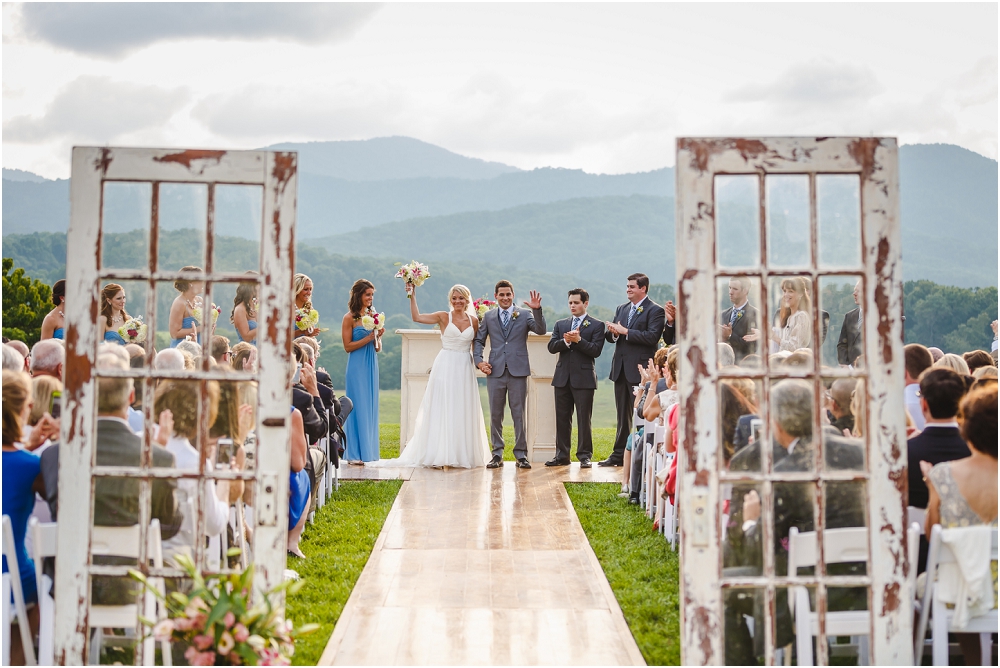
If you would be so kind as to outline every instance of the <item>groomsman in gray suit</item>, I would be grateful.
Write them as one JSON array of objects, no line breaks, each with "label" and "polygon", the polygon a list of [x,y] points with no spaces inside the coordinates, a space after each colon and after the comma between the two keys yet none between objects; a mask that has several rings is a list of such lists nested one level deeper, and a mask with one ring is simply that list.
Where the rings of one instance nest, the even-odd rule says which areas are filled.
[{"label": "groomsman in gray suit", "polygon": [[571,428],[574,407],[577,415],[578,434],[577,457],[582,468],[590,468],[593,449],[591,424],[594,396],[597,385],[595,362],[603,350],[605,329],[602,321],[588,316],[589,294],[581,288],[576,288],[568,292],[568,303],[571,316],[555,323],[548,347],[549,352],[560,355],[553,376],[556,423],[556,456],[546,466],[565,466],[570,464]]},{"label": "groomsman in gray suit", "polygon": [[[485,314],[474,342],[474,360],[477,367],[486,375],[491,417],[492,458],[486,468],[501,468],[504,449],[503,420],[505,405],[509,404],[514,424],[515,438],[514,454],[518,468],[530,469],[531,465],[527,458],[527,443],[524,415],[527,387],[527,376],[531,374],[526,340],[530,331],[544,336],[547,328],[541,308],[541,294],[531,290],[529,300],[523,303],[532,310],[523,312],[514,303],[514,291],[510,282],[502,280],[495,285],[495,298],[499,306]],[[491,349],[488,363],[483,360],[483,353],[488,337]]]}]

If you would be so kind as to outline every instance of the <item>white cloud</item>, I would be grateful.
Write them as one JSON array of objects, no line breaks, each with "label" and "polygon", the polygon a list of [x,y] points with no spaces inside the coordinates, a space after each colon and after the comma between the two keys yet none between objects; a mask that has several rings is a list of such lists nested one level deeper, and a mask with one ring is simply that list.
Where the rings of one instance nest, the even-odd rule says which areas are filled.
[{"label": "white cloud", "polygon": [[3,123],[4,142],[32,144],[63,136],[103,143],[134,132],[166,123],[188,101],[189,93],[183,88],[166,90],[155,86],[113,81],[106,77],[81,76],[61,89],[41,117],[22,115],[11,118]]},{"label": "white cloud", "polygon": [[279,40],[315,44],[347,39],[379,9],[380,5],[361,3],[257,3],[253,2],[213,3],[124,2],[120,3],[32,3],[21,4],[18,25],[23,36],[78,53],[105,58],[117,58],[159,41],[199,38],[254,40]]},{"label": "white cloud", "polygon": [[777,105],[786,105],[794,108],[839,106],[864,102],[884,91],[870,67],[846,63],[839,63],[823,59],[793,65],[774,81],[768,84],[741,86],[723,97],[726,102],[767,102]]}]

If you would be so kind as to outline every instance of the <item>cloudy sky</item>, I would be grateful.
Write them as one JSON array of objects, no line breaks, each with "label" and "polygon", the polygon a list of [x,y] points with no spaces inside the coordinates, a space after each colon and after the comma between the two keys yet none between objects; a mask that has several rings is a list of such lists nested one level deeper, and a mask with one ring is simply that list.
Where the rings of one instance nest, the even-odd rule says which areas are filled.
[{"label": "cloudy sky", "polygon": [[3,167],[31,170],[51,178],[67,178],[72,144],[253,148],[282,141],[340,140],[395,135],[411,136],[463,154],[522,167],[557,166],[607,173],[643,171],[673,164],[674,138],[687,135],[885,134],[907,143],[946,142],[997,158],[997,4],[520,4],[3,4]]}]

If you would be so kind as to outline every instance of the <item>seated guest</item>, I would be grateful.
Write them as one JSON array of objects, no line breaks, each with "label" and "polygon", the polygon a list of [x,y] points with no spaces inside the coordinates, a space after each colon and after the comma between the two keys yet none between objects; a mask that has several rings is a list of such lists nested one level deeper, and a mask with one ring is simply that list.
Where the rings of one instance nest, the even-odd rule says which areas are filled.
[{"label": "seated guest", "polygon": [[736,362],[734,350],[728,343],[718,343],[717,346],[717,364],[719,368],[723,368],[735,365]]},{"label": "seated guest", "polygon": [[133,360],[138,357],[145,357],[145,351],[141,345],[133,343],[128,343],[124,348],[125,352],[128,353],[129,357]]},{"label": "seated guest", "polygon": [[202,349],[200,344],[189,340],[181,340],[173,347],[185,356],[185,370],[201,369],[201,365]]},{"label": "seated guest", "polygon": [[257,347],[246,342],[241,342],[232,348],[231,353],[231,365],[234,370],[255,373],[257,369]]},{"label": "seated guest", "polygon": [[941,368],[948,368],[962,375],[967,376],[971,375],[969,369],[968,365],[962,357],[953,353],[947,353],[939,360],[933,364],[934,367]]},{"label": "seated guest", "polygon": [[719,381],[720,404],[719,408],[721,428],[722,458],[727,467],[730,461],[740,445],[746,445],[751,427],[750,421],[757,418],[757,408],[749,402],[745,396],[728,380]]},{"label": "seated guest", "polygon": [[929,347],[928,350],[931,354],[932,360],[934,364],[944,356],[944,352],[940,348],[936,347]]},{"label": "seated guest", "polygon": [[[250,384],[225,380],[219,382],[219,399],[216,418],[209,428],[209,450],[216,453],[215,459],[219,468],[240,471],[246,467],[246,451],[244,445],[247,436],[253,427],[254,413],[254,406],[243,401],[247,394],[245,386]],[[227,505],[231,506],[244,496],[246,486],[243,480],[234,480],[229,482]],[[220,442],[223,438],[233,442],[228,446]],[[228,544],[233,545],[235,536],[229,539]],[[222,371],[229,368],[226,366],[219,366]],[[227,526],[226,531],[231,533],[232,529]],[[245,531],[245,527],[238,527],[239,530]]]},{"label": "seated guest", "polygon": [[302,362],[305,357],[301,347],[296,342],[293,346],[297,361],[302,365],[299,371],[299,379],[292,387],[292,397],[293,405],[301,413],[306,434],[310,443],[315,443],[328,434],[329,426],[327,412],[320,395],[316,379],[315,372],[311,366]]},{"label": "seated guest", "polygon": [[24,371],[25,363],[25,358],[16,348],[8,343],[2,344],[2,369],[12,371]]},{"label": "seated guest", "polygon": [[745,357],[738,363],[741,368],[759,369],[763,365],[762,356],[755,354],[750,354]]},{"label": "seated guest", "polygon": [[968,366],[970,374],[974,375],[976,370],[982,367],[987,367],[996,368],[992,358],[988,352],[981,350],[974,350],[963,354],[962,356]]},{"label": "seated guest", "polygon": [[11,340],[6,345],[12,348],[20,354],[22,362],[22,367],[19,369],[15,369],[31,373],[30,372],[30,351],[28,347],[24,342],[17,340]]},{"label": "seated guest", "polygon": [[[127,423],[128,408],[134,395],[132,378],[101,377],[97,379],[96,466],[140,466],[142,448],[141,440]],[[93,523],[98,526],[132,526],[139,521],[140,480],[136,478],[102,477],[94,478]],[[175,504],[173,480],[154,478],[152,484],[150,519],[159,519],[162,539],[167,540],[178,532],[182,518]],[[92,580],[92,602],[109,605],[135,602],[135,585],[114,577],[94,576]],[[45,493],[54,520],[58,520],[58,499],[59,451],[62,445],[49,447],[43,454],[41,464]],[[159,468],[173,468],[174,457],[159,445],[150,444],[152,465]],[[128,370],[127,363],[115,354],[98,354],[96,369]],[[100,562],[106,564],[128,564],[130,560],[108,557]]]},{"label": "seated guest", "polygon": [[921,374],[919,384],[921,413],[925,423],[923,431],[908,440],[908,456],[909,496],[907,505],[926,509],[928,501],[928,489],[924,482],[919,463],[924,460],[932,465],[969,457],[969,448],[960,433],[957,416],[960,403],[966,392],[966,386],[959,374],[947,368],[932,367]]},{"label": "seated guest", "polygon": [[838,361],[841,366],[853,366],[858,357],[863,354],[863,318],[861,304],[862,299],[861,290],[861,281],[855,284],[853,292],[853,300],[858,307],[846,313],[843,321],[840,335],[837,345],[837,353]]},{"label": "seated guest", "polygon": [[836,429],[838,433],[853,432],[855,418],[851,406],[851,401],[856,384],[856,380],[850,379],[837,379],[832,385],[828,393],[827,408],[829,412],[831,426]]},{"label": "seated guest", "polygon": [[230,348],[230,343],[227,337],[220,335],[214,335],[211,340],[211,355],[218,364],[229,366]]},{"label": "seated guest", "polygon": [[287,550],[290,557],[306,558],[298,546],[308,513],[311,493],[309,477],[306,468],[308,453],[308,446],[301,413],[296,408],[291,407],[291,449],[288,509],[289,513],[288,524],[289,529]]},{"label": "seated guest", "polygon": [[30,363],[30,369],[32,377],[41,376],[49,376],[61,381],[63,374],[63,367],[65,360],[65,347],[61,340],[55,339],[48,339],[37,342],[32,349]]},{"label": "seated guest", "polygon": [[[333,390],[333,384],[332,379],[328,372],[322,367],[318,366],[320,358],[320,343],[315,337],[300,337],[296,342],[307,346],[311,348],[313,352],[313,365],[316,372],[317,381],[321,386],[325,386]],[[333,396],[333,406],[335,414],[342,425],[345,422],[347,417],[353,409],[353,404],[349,398],[345,396],[338,398],[334,391]]]},{"label": "seated guest", "polygon": [[183,354],[175,348],[168,348],[160,351],[156,354],[153,363],[153,369],[160,371],[183,371],[185,367],[185,359]]},{"label": "seated guest", "polygon": [[[129,407],[128,412],[128,423],[137,434],[142,434],[144,429],[143,398],[144,387],[141,380],[134,384],[134,398]],[[130,368],[135,369],[140,369],[145,367],[145,356],[141,354],[132,356],[130,362]],[[126,346],[126,351],[128,351],[129,346]]]},{"label": "seated guest", "polygon": [[997,367],[990,365],[992,366],[979,366],[973,373],[973,378],[977,381],[984,379],[988,379],[997,380],[999,376]]},{"label": "seated guest", "polygon": [[[960,409],[965,418],[961,428],[962,435],[972,450],[969,457],[933,465],[925,460],[919,465],[927,480],[929,493],[925,528],[928,535],[934,524],[949,528],[986,524],[996,527],[998,512],[998,476],[997,457],[998,435],[998,394],[995,388],[978,388],[964,398]],[[979,634],[956,634],[965,656],[965,665],[981,665]],[[997,566],[995,560],[992,565],[994,606],[997,599]]]},{"label": "seated guest", "polygon": [[923,429],[924,423],[918,395],[919,387],[919,378],[922,372],[934,364],[931,354],[928,349],[919,344],[909,344],[904,347],[904,401],[905,407],[917,430]]},{"label": "seated guest", "polygon": [[[203,456],[192,443],[199,440],[199,381],[164,380],[156,388],[153,415],[158,421],[162,412],[169,411],[173,419],[173,429],[166,442],[166,450],[174,456],[176,468],[182,471],[198,472],[203,459],[205,472],[213,469],[214,451],[206,445],[202,450]],[[202,486],[196,479],[182,478],[177,483],[178,490],[185,493],[188,504],[180,531],[163,544],[164,555],[172,555],[182,553],[190,554],[200,537],[196,534],[197,505],[200,501],[205,519],[205,537],[219,536],[227,525],[229,515],[228,493],[228,481],[201,480]],[[208,405],[208,424],[213,424],[217,418],[219,399],[219,383],[210,380],[206,386]]]}]

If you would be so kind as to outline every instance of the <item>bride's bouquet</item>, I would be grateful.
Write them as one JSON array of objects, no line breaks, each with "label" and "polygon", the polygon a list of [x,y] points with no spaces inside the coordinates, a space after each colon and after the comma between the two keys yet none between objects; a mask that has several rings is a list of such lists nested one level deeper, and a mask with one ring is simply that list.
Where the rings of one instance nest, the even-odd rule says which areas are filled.
[{"label": "bride's bouquet", "polygon": [[[198,302],[191,311],[192,315],[199,326],[203,326],[203,313],[202,304]],[[221,308],[213,303],[210,308],[212,326],[214,327],[218,319],[221,312]]]},{"label": "bride's bouquet", "polygon": [[[395,266],[401,266],[394,278],[402,278],[406,284],[418,287],[422,285],[426,279],[431,276],[429,269],[427,266],[414,260],[405,266],[400,263],[396,263]],[[411,298],[410,293],[406,297]]]},{"label": "bride's bouquet", "polygon": [[378,330],[380,332],[384,332],[385,327],[386,317],[384,313],[380,313],[372,309],[362,316],[361,321],[361,325],[368,331]]},{"label": "bride's bouquet", "polygon": [[117,331],[118,333],[126,343],[144,343],[147,333],[147,325],[142,322],[142,316],[138,316],[128,319]]},{"label": "bride's bouquet", "polygon": [[306,307],[295,309],[295,326],[298,330],[307,331],[317,327],[319,322],[319,315],[318,311],[312,308],[310,303]]},{"label": "bride's bouquet", "polygon": [[476,312],[478,318],[481,322],[486,314],[491,310],[497,308],[497,302],[490,300],[485,297],[473,301],[473,306]]}]

